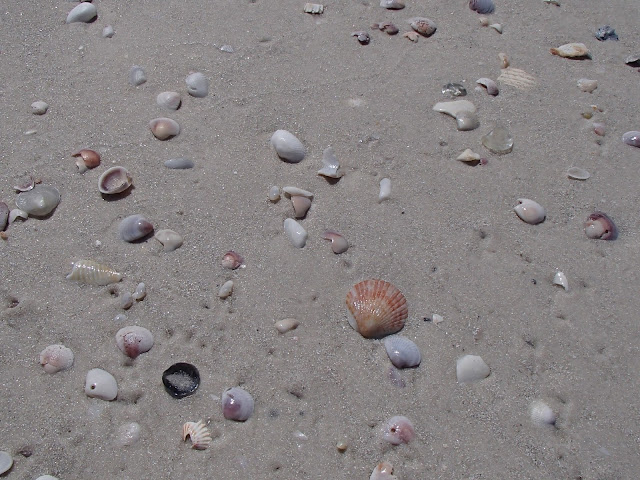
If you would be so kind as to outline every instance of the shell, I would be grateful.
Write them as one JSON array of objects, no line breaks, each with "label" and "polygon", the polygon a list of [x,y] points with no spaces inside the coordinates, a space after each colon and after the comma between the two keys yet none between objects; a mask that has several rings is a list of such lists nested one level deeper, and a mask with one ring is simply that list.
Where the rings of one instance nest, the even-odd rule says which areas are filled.
[{"label": "shell", "polygon": [[585,180],[589,178],[590,178],[590,173],[586,170],[579,167],[570,167],[567,171],[567,176],[572,179],[581,180]]},{"label": "shell", "polygon": [[565,274],[562,272],[558,271],[555,275],[552,283],[563,287],[565,291],[569,291],[568,281]]},{"label": "shell", "polygon": [[33,114],[38,115],[44,115],[47,111],[49,107],[49,106],[46,102],[42,101],[36,101],[31,104],[32,112]]},{"label": "shell", "polygon": [[298,327],[300,322],[296,319],[292,318],[286,318],[281,320],[280,320],[275,323],[275,327],[278,332],[282,334],[295,329]]},{"label": "shell", "polygon": [[472,355],[465,355],[457,360],[456,371],[457,381],[460,383],[473,383],[481,380],[489,376],[490,372],[490,368],[489,367],[480,356]]},{"label": "shell", "polygon": [[593,125],[594,133],[597,135],[601,136],[605,136],[606,132],[606,128],[604,123],[600,122],[594,122]]},{"label": "shell", "polygon": [[481,138],[482,145],[495,154],[507,154],[511,152],[513,148],[513,139],[508,130],[500,126],[496,126],[493,130]]},{"label": "shell", "polygon": [[331,248],[334,254],[338,254],[345,253],[348,249],[349,245],[346,239],[339,233],[335,231],[328,230],[323,233],[322,237],[323,239],[331,241]]},{"label": "shell", "polygon": [[143,216],[139,214],[136,214],[125,217],[119,224],[119,233],[122,239],[127,242],[133,242],[142,239],[152,233],[154,229],[152,224]]},{"label": "shell", "polygon": [[10,211],[7,204],[3,202],[0,201],[0,232],[4,231],[8,223],[8,220]]},{"label": "shell", "polygon": [[114,36],[115,32],[112,26],[110,25],[108,25],[104,27],[102,31],[102,37],[105,38],[111,38]]},{"label": "shell", "polygon": [[17,184],[13,187],[16,191],[21,192],[25,192],[31,190],[35,187],[35,182],[34,178],[30,175],[26,175],[18,180]]},{"label": "shell", "polygon": [[135,292],[132,295],[133,299],[137,301],[142,301],[146,296],[147,295],[145,283],[141,282],[136,286]]},{"label": "shell", "polygon": [[166,108],[170,110],[176,110],[180,108],[181,102],[181,97],[178,92],[170,91],[165,91],[158,94],[156,100],[158,105],[162,107]]},{"label": "shell", "polygon": [[488,94],[492,96],[497,96],[499,92],[498,86],[497,86],[496,82],[491,79],[484,77],[477,80],[476,83],[480,85],[485,88]]},{"label": "shell", "polygon": [[66,24],[80,22],[85,23],[89,22],[94,19],[97,15],[97,8],[92,3],[84,2],[78,5],[71,10],[68,15],[66,19]]},{"label": "shell", "polygon": [[239,387],[233,387],[224,391],[221,399],[222,411],[225,418],[230,420],[241,421],[246,421],[253,414],[254,408],[254,401],[252,396],[245,390]]},{"label": "shell", "polygon": [[383,22],[379,24],[373,24],[375,25],[371,28],[377,28],[382,31],[388,34],[389,35],[396,35],[399,31],[398,27],[397,27],[393,24],[389,22]]},{"label": "shell", "polygon": [[413,31],[408,31],[410,32],[406,32],[401,36],[404,38],[406,38],[415,43],[418,42],[419,38],[419,34],[417,32]]},{"label": "shell", "polygon": [[133,305],[134,301],[132,294],[128,292],[125,292],[120,298],[119,302],[120,308],[121,308],[125,310],[129,309]]},{"label": "shell", "polygon": [[480,125],[478,117],[475,112],[466,111],[462,111],[455,116],[457,129],[460,131],[468,131],[473,130],[479,127]]},{"label": "shell", "polygon": [[268,197],[271,202],[274,203],[278,202],[280,199],[280,188],[277,186],[272,186],[269,191]]},{"label": "shell", "polygon": [[384,461],[378,464],[374,469],[371,475],[369,480],[397,480],[397,477],[393,473],[393,467],[391,463]]},{"label": "shell", "polygon": [[76,166],[78,167],[79,173],[84,173],[86,170],[94,168],[100,165],[101,158],[98,152],[90,149],[82,149],[70,155],[73,157],[77,157]]},{"label": "shell", "polygon": [[244,260],[242,256],[232,250],[230,250],[223,255],[221,262],[222,267],[229,269],[234,270],[240,267],[244,262]]},{"label": "shell", "polygon": [[182,438],[185,442],[188,436],[190,438],[192,445],[192,449],[201,450],[207,449],[211,445],[212,438],[209,431],[202,420],[197,422],[186,422],[183,426],[183,431]]},{"label": "shell", "polygon": [[471,10],[475,11],[480,14],[485,14],[494,13],[495,7],[492,0],[470,0],[468,5]]},{"label": "shell", "polygon": [[520,198],[517,205],[513,209],[520,219],[532,225],[539,224],[545,220],[546,214],[544,209],[541,205],[534,201],[529,199]]},{"label": "shell", "polygon": [[640,131],[629,131],[625,133],[624,133],[622,137],[622,141],[629,146],[640,147]]},{"label": "shell", "polygon": [[163,384],[167,392],[174,397],[179,399],[193,394],[198,389],[200,382],[200,377],[198,369],[193,365],[188,363],[180,362],[172,365],[162,373],[162,378]]},{"label": "shell", "polygon": [[285,130],[277,130],[271,137],[270,141],[278,156],[283,160],[290,163],[298,163],[305,157],[306,153],[305,147],[297,137],[291,133]]},{"label": "shell", "polygon": [[46,372],[51,374],[68,369],[73,365],[74,357],[73,352],[68,348],[63,345],[57,344],[46,346],[46,348],[40,353],[39,361]]},{"label": "shell", "polygon": [[340,164],[335,155],[334,151],[332,147],[327,147],[323,152],[323,167],[316,173],[325,177],[337,179],[342,177],[344,173],[340,171]]},{"label": "shell", "polygon": [[324,6],[322,4],[306,3],[305,4],[303,8],[303,12],[313,14],[322,14],[324,10]]},{"label": "shell", "polygon": [[180,127],[178,123],[174,120],[169,118],[163,117],[152,119],[149,123],[149,127],[151,131],[156,138],[160,140],[166,140],[172,138],[180,133]]},{"label": "shell", "polygon": [[122,275],[111,268],[90,260],[79,260],[73,264],[72,272],[65,278],[87,284],[102,286],[118,282],[122,279]]},{"label": "shell", "polygon": [[[503,67],[501,74],[498,76],[497,80],[502,83],[509,85],[521,90],[529,90],[537,86],[537,78],[521,69],[510,67],[507,64],[507,67]],[[504,59],[503,64],[504,66]]]},{"label": "shell", "polygon": [[138,86],[144,84],[147,80],[147,78],[143,68],[137,65],[135,65],[130,68],[129,73],[129,83],[133,86]]},{"label": "shell", "polygon": [[393,445],[397,445],[409,443],[411,441],[415,438],[415,430],[410,420],[404,416],[394,416],[385,423],[382,429],[382,438]]},{"label": "shell", "polygon": [[470,149],[467,149],[461,153],[456,159],[463,162],[468,163],[476,163],[480,162],[481,158],[481,156]]},{"label": "shell", "polygon": [[116,433],[116,439],[115,443],[120,446],[130,446],[136,443],[139,439],[141,435],[141,426],[136,422],[129,422],[119,426]]},{"label": "shell", "polygon": [[391,363],[398,369],[418,367],[421,362],[421,354],[417,345],[411,339],[397,335],[392,335],[384,339],[384,346]]},{"label": "shell", "polygon": [[311,201],[308,197],[300,195],[292,195],[290,198],[293,206],[295,218],[304,218],[311,206]]},{"label": "shell", "polygon": [[577,86],[581,91],[591,93],[596,89],[598,84],[597,80],[592,80],[584,78],[582,78],[577,81]]},{"label": "shell", "polygon": [[228,297],[232,295],[234,284],[233,280],[228,280],[220,287],[219,292],[218,294],[219,298],[223,299]]},{"label": "shell", "polygon": [[114,377],[108,372],[99,368],[95,368],[88,371],[85,383],[85,394],[90,397],[97,398],[108,401],[114,400],[117,397],[118,389],[117,383]]},{"label": "shell", "polygon": [[551,54],[567,58],[583,58],[590,57],[590,53],[588,49],[585,44],[579,43],[568,43],[560,46],[556,48],[551,48],[550,51]]},{"label": "shell", "polygon": [[615,240],[618,234],[617,229],[613,221],[605,213],[597,211],[590,215],[584,225],[585,232],[588,238],[594,239],[611,240]]},{"label": "shell", "polygon": [[302,248],[305,246],[308,236],[306,229],[299,223],[291,218],[284,219],[284,229],[285,233],[289,238],[293,245],[298,248]]},{"label": "shell", "polygon": [[183,242],[183,239],[181,235],[174,231],[169,229],[164,229],[156,231],[154,238],[160,242],[163,246],[164,251],[167,252],[173,251],[182,246]]},{"label": "shell", "polygon": [[396,10],[403,9],[405,6],[404,2],[400,0],[381,0],[380,3],[380,7],[388,9]]},{"label": "shell", "polygon": [[392,284],[383,280],[372,279],[362,281],[353,286],[347,294],[346,301],[349,317],[349,325],[366,338],[380,338],[400,331],[403,327],[408,316],[408,307],[404,295]]},{"label": "shell", "polygon": [[14,209],[12,209],[9,213],[8,221],[10,225],[11,224],[18,218],[22,219],[23,220],[27,220],[28,218],[28,213],[18,208]]},{"label": "shell", "polygon": [[386,200],[390,198],[391,192],[391,180],[388,178],[381,178],[379,185],[379,192],[378,201],[379,203]]},{"label": "shell", "polygon": [[15,203],[18,208],[28,213],[29,216],[40,217],[44,217],[50,214],[60,203],[61,197],[60,193],[55,187],[47,185],[37,185],[31,190],[18,194]]},{"label": "shell", "polygon": [[191,159],[185,158],[174,158],[168,160],[164,162],[164,166],[170,169],[190,169],[194,167],[194,163]]},{"label": "shell", "polygon": [[11,469],[13,465],[13,460],[11,456],[8,452],[2,451],[0,451],[0,475],[2,475]]},{"label": "shell", "polygon": [[107,195],[111,195],[123,192],[129,188],[132,184],[132,178],[127,169],[121,166],[114,166],[102,173],[98,180],[98,188],[101,193]]},{"label": "shell", "polygon": [[117,346],[124,354],[133,359],[137,358],[140,354],[148,351],[153,347],[154,341],[152,333],[147,328],[136,326],[129,326],[121,328],[117,333],[115,337]]},{"label": "shell", "polygon": [[544,426],[555,425],[557,420],[557,416],[550,406],[549,406],[544,402],[540,400],[536,400],[531,403],[529,410],[531,420],[534,425],[539,426]]},{"label": "shell", "polygon": [[496,23],[494,24],[490,24],[489,27],[492,28],[500,34],[502,34],[503,30],[503,28],[502,24]]},{"label": "shell", "polygon": [[435,111],[447,114],[455,118],[462,112],[470,112],[475,113],[476,109],[475,105],[471,102],[467,100],[456,100],[452,101],[438,102],[431,108]]},{"label": "shell", "polygon": [[187,76],[185,80],[187,86],[187,90],[188,94],[194,97],[201,98],[208,96],[209,86],[209,80],[200,72],[194,72]]},{"label": "shell", "polygon": [[427,18],[423,17],[415,17],[408,20],[412,29],[418,33],[423,36],[428,37],[434,34],[437,28],[436,24],[431,20]]},{"label": "shell", "polygon": [[498,53],[498,55],[501,65],[501,69],[505,69],[509,67],[510,63],[508,58],[506,54],[502,52]]},{"label": "shell", "polygon": [[287,186],[286,186],[282,189],[285,195],[285,196],[290,197],[297,195],[306,197],[310,199],[312,199],[314,195],[310,192],[297,187]]}]

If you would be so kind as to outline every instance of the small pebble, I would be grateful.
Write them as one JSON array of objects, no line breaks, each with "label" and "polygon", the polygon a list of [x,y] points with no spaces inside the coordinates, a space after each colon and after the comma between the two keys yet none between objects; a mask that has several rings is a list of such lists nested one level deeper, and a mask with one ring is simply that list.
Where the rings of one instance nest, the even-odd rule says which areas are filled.
[{"label": "small pebble", "polygon": [[299,325],[299,321],[293,318],[286,318],[275,323],[275,327],[279,333],[283,334],[289,331],[296,329]]},{"label": "small pebble", "polygon": [[121,313],[114,317],[114,321],[117,322],[124,322],[128,320],[127,314]]},{"label": "small pebble", "polygon": [[141,66],[133,65],[129,71],[129,83],[133,86],[138,86],[144,84],[147,80],[146,75],[144,71]]},{"label": "small pebble", "polygon": [[229,45],[224,45],[220,47],[221,52],[232,53],[234,52],[234,49]]},{"label": "small pebble", "polygon": [[114,36],[115,32],[112,26],[110,25],[108,25],[104,27],[102,31],[102,37],[105,38],[111,38]]},{"label": "small pebble", "polygon": [[337,450],[341,453],[344,453],[347,449],[348,448],[348,444],[346,440],[341,440],[343,441],[339,441],[336,446]]},{"label": "small pebble", "polygon": [[120,307],[125,310],[130,309],[133,304],[134,300],[132,294],[128,292],[126,292],[121,296],[120,301]]},{"label": "small pebble", "polygon": [[453,97],[466,96],[467,92],[464,86],[460,84],[456,83],[448,83],[442,87],[442,95],[449,95]]},{"label": "small pebble", "polygon": [[146,287],[145,283],[140,282],[137,286],[132,296],[134,300],[139,301],[143,300],[146,296]]},{"label": "small pebble", "polygon": [[610,39],[615,40],[619,40],[618,36],[613,28],[607,25],[601,27],[596,31],[595,36],[599,41],[604,41]]},{"label": "small pebble", "polygon": [[279,201],[280,199],[280,189],[278,186],[274,186],[270,188],[268,197],[271,202],[275,203]]},{"label": "small pebble", "polygon": [[37,101],[31,104],[32,112],[33,114],[38,115],[44,115],[47,111],[49,107],[49,106],[46,102],[42,101]]},{"label": "small pebble", "polygon": [[234,287],[234,283],[231,279],[223,284],[219,290],[218,296],[222,299],[226,298],[232,295],[233,287]]}]

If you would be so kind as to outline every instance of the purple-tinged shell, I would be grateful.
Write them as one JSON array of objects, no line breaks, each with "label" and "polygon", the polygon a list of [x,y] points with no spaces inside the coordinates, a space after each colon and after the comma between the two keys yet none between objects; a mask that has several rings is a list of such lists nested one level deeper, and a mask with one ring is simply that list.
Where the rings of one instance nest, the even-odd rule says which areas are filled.
[{"label": "purple-tinged shell", "polygon": [[221,264],[223,268],[234,270],[238,268],[243,265],[244,261],[243,257],[235,251],[231,250],[226,252],[221,260]]},{"label": "purple-tinged shell", "polygon": [[153,225],[142,215],[137,214],[125,217],[121,222],[119,226],[119,232],[122,239],[127,242],[133,242],[141,239],[152,233],[154,229]]},{"label": "purple-tinged shell", "polygon": [[590,215],[584,225],[586,236],[592,239],[613,240],[617,238],[618,233],[617,228],[611,218],[610,218],[603,212],[596,211]]},{"label": "purple-tinged shell", "polygon": [[118,347],[124,354],[133,359],[137,358],[140,354],[149,351],[152,347],[154,343],[153,336],[149,330],[143,327],[135,326],[129,326],[121,329],[116,333],[116,344]]},{"label": "purple-tinged shell", "polygon": [[404,416],[394,416],[386,422],[382,429],[382,436],[384,440],[394,445],[406,444],[415,438],[415,430],[410,420]]},{"label": "purple-tinged shell", "polygon": [[622,140],[625,144],[636,147],[640,147],[640,131],[631,131],[624,133],[622,137]]},{"label": "purple-tinged shell", "polygon": [[469,8],[474,11],[480,14],[486,14],[493,13],[495,8],[494,4],[492,0],[469,0]]},{"label": "purple-tinged shell", "polygon": [[410,368],[417,367],[421,361],[421,354],[417,345],[412,341],[405,337],[397,335],[393,335],[385,338],[384,343],[385,349],[393,365],[397,368]]},{"label": "purple-tinged shell", "polygon": [[245,390],[239,387],[232,387],[223,392],[221,400],[223,414],[226,419],[238,421],[245,421],[250,418],[254,410],[254,401],[252,396]]}]

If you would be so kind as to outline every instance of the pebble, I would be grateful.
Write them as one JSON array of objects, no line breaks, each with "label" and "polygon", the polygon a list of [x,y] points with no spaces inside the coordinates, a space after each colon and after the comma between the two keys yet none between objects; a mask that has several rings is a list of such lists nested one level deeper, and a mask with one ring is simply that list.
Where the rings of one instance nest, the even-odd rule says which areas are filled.
[{"label": "pebble", "polygon": [[114,36],[115,32],[112,26],[110,25],[108,25],[104,27],[102,31],[102,37],[105,38],[111,38]]},{"label": "pebble", "polygon": [[586,170],[579,167],[570,167],[567,171],[567,176],[572,179],[581,180],[585,180],[589,178],[590,178],[590,173]]},{"label": "pebble", "polygon": [[511,152],[513,147],[513,140],[509,132],[503,127],[496,127],[486,135],[482,137],[482,144],[489,150],[494,153],[501,154],[506,154]]},{"label": "pebble", "polygon": [[191,159],[183,158],[173,158],[175,159],[170,159],[164,162],[164,167],[171,169],[190,169],[194,167],[194,163]]},{"label": "pebble", "polygon": [[433,106],[433,110],[439,112],[444,113],[451,116],[455,118],[459,113],[464,112],[476,112],[476,108],[474,104],[467,100],[457,100],[453,101],[438,102]]},{"label": "pebble", "polygon": [[456,116],[456,123],[458,131],[470,131],[475,129],[480,126],[479,120],[477,116],[474,112],[466,111],[461,111]]},{"label": "pebble", "polygon": [[293,219],[289,218],[284,220],[284,230],[286,234],[289,238],[292,244],[297,248],[303,248],[305,245],[308,237],[308,233],[300,223]]},{"label": "pebble", "polygon": [[380,187],[378,201],[380,203],[390,198],[391,194],[391,180],[388,178],[382,178],[380,181]]},{"label": "pebble", "polygon": [[281,320],[280,320],[275,323],[275,327],[278,332],[282,334],[295,329],[298,327],[300,322],[296,319],[292,318],[286,318]]},{"label": "pebble", "polygon": [[174,231],[169,229],[161,229],[156,232],[154,238],[162,244],[165,252],[170,252],[175,250],[181,247],[183,243],[183,239],[181,235]]},{"label": "pebble", "polygon": [[229,280],[223,284],[220,288],[218,294],[219,298],[223,299],[228,297],[232,295],[234,284],[233,280]]},{"label": "pebble", "polygon": [[630,146],[636,147],[640,147],[640,131],[629,131],[625,133],[624,133],[622,137],[622,141],[626,144]]},{"label": "pebble", "polygon": [[278,202],[280,199],[280,188],[277,186],[272,186],[269,191],[268,197],[271,202],[274,203]]},{"label": "pebble", "polygon": [[605,24],[596,31],[595,36],[599,41],[604,41],[609,39],[614,40],[619,40],[618,36],[613,28]]},{"label": "pebble", "polygon": [[146,75],[142,67],[135,65],[130,68],[129,73],[129,83],[133,86],[138,86],[144,84],[147,80]]},{"label": "pebble", "polygon": [[132,295],[133,299],[137,301],[141,301],[145,298],[147,293],[146,291],[146,287],[145,283],[142,283],[142,282],[137,285],[135,290],[133,294]]},{"label": "pebble", "polygon": [[200,72],[194,72],[187,76],[185,80],[187,87],[187,91],[192,97],[202,98],[208,96],[209,86],[209,80]]},{"label": "pebble", "polygon": [[120,308],[127,310],[133,305],[134,300],[132,294],[128,292],[125,292],[120,298]]},{"label": "pebble", "polygon": [[233,47],[230,45],[224,45],[220,47],[220,51],[227,53],[233,53],[234,51]]},{"label": "pebble", "polygon": [[69,13],[66,19],[66,24],[79,22],[81,23],[85,23],[89,22],[94,19],[97,15],[97,10],[96,6],[91,3],[87,2],[83,2],[73,8]]},{"label": "pebble", "polygon": [[47,111],[49,107],[49,106],[46,102],[42,101],[36,101],[31,104],[32,112],[33,114],[38,115],[44,115]]},{"label": "pebble", "polygon": [[598,84],[597,80],[592,80],[584,78],[582,78],[577,81],[577,85],[578,87],[581,91],[591,93],[597,88]]}]

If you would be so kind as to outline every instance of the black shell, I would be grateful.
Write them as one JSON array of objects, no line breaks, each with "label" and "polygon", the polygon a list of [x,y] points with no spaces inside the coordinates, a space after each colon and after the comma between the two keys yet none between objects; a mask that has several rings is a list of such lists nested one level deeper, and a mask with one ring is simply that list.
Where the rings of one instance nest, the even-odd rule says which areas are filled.
[{"label": "black shell", "polygon": [[175,363],[162,373],[162,380],[166,391],[175,398],[181,398],[194,394],[200,383],[200,376],[196,367],[188,363]]}]

